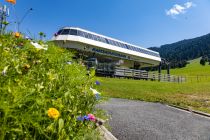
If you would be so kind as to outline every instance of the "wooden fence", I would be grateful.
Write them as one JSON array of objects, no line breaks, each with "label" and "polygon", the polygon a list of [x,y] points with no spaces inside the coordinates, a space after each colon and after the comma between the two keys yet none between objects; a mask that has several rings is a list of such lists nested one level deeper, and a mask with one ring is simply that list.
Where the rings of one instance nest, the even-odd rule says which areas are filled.
[{"label": "wooden fence", "polygon": [[193,83],[198,82],[196,83],[205,82],[210,82],[210,75],[197,75],[193,76],[187,76],[187,82],[192,82]]},{"label": "wooden fence", "polygon": [[178,76],[165,74],[149,73],[148,72],[143,70],[127,69],[119,68],[115,68],[114,73],[114,77],[122,77],[127,78],[140,79],[156,81],[167,82],[174,82],[181,83],[186,82],[186,77],[182,76]]}]

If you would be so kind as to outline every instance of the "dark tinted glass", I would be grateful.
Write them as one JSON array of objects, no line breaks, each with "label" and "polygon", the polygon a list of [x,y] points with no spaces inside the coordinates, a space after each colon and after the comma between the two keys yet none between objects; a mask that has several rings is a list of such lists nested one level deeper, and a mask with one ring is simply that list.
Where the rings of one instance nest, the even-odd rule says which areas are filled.
[{"label": "dark tinted glass", "polygon": [[88,33],[87,37],[88,35],[88,39],[93,39],[92,35],[89,33]]},{"label": "dark tinted glass", "polygon": [[110,44],[108,40],[105,38],[107,44]]},{"label": "dark tinted glass", "polygon": [[93,40],[98,41],[98,39],[96,38],[99,38],[95,35],[91,35],[93,36]]},{"label": "dark tinted glass", "polygon": [[59,30],[57,33],[59,36],[63,30]]},{"label": "dark tinted glass", "polygon": [[77,30],[73,29],[70,30],[70,35],[77,35]]},{"label": "dark tinted glass", "polygon": [[123,48],[131,50],[142,53],[158,57],[160,57],[160,55],[156,53],[145,50],[131,45],[129,45],[115,41],[108,39],[106,39],[106,38],[95,35],[81,31],[78,31],[74,29],[68,30],[70,29],[64,29],[59,31],[58,30],[58,34],[66,34],[70,32],[71,35],[78,35],[89,39],[94,40],[108,44],[109,44]]},{"label": "dark tinted glass", "polygon": [[84,37],[84,33],[82,31],[78,31],[78,35],[82,37]]},{"label": "dark tinted glass", "polygon": [[126,44],[125,43],[126,49],[129,49],[128,45]]},{"label": "dark tinted glass", "polygon": [[127,49],[127,46],[125,44],[121,43],[121,46],[126,49]]},{"label": "dark tinted glass", "polygon": [[84,32],[85,39],[86,38],[88,38],[88,33]]},{"label": "dark tinted glass", "polygon": [[71,29],[64,29],[61,33],[61,35],[68,35],[70,30]]},{"label": "dark tinted glass", "polygon": [[105,43],[106,43],[106,40],[102,37],[101,36],[101,41]]},{"label": "dark tinted glass", "polygon": [[133,50],[133,47],[129,45],[128,44],[128,48],[131,50]]},{"label": "dark tinted glass", "polygon": [[118,45],[117,41],[113,41],[115,46],[119,46]]},{"label": "dark tinted glass", "polygon": [[101,39],[101,37],[97,36],[96,35],[97,41],[103,42]]}]

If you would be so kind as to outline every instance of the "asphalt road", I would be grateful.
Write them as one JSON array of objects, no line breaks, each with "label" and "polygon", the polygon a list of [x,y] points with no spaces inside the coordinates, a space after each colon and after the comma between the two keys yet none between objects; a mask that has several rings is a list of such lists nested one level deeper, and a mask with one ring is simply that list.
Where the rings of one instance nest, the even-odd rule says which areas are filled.
[{"label": "asphalt road", "polygon": [[136,101],[121,99],[112,99],[98,106],[106,111],[111,117],[109,124],[111,127],[111,131],[116,138],[120,140],[210,140],[210,119],[191,113],[173,108],[161,104],[155,103],[149,103],[140,101]]}]

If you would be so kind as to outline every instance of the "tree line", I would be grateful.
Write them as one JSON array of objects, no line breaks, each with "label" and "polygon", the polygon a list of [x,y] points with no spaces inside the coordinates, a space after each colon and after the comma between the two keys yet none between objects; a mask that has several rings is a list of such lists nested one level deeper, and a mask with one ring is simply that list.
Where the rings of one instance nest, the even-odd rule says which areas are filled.
[{"label": "tree line", "polygon": [[[175,43],[163,45],[159,47],[154,47],[148,48],[155,51],[156,51],[160,53],[161,58],[163,58],[170,62],[171,69],[172,68],[180,68],[184,67],[189,63],[186,61],[192,60],[197,58],[202,57],[201,62],[201,64],[204,64],[204,62],[208,62],[210,57],[210,34],[208,34],[203,36],[191,39],[183,40]],[[163,63],[163,69],[166,67]]]}]

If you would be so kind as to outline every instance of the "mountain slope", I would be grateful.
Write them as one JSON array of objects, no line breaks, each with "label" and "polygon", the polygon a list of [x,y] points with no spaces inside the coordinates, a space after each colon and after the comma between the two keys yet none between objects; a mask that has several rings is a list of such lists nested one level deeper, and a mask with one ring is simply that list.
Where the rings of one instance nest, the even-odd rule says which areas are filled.
[{"label": "mountain slope", "polygon": [[[199,58],[189,61],[189,64],[186,65],[186,67],[182,68],[171,69],[170,73],[172,74],[170,75],[175,75],[190,76],[203,76],[205,77],[201,77],[205,79],[206,77],[204,76],[208,76],[208,79],[210,79],[210,67],[207,62],[205,66],[204,66],[200,64],[200,59],[202,58]],[[166,74],[168,72],[165,70],[161,72]]]},{"label": "mountain slope", "polygon": [[160,47],[154,47],[148,48],[155,51],[157,51],[160,53],[161,57],[173,62],[184,61],[192,60],[205,55],[209,55],[210,53],[210,34],[208,34],[206,35],[192,39],[183,40],[175,43],[163,45]]}]

